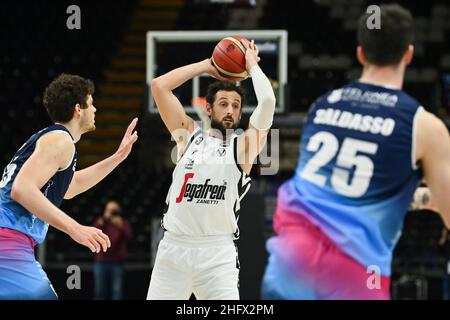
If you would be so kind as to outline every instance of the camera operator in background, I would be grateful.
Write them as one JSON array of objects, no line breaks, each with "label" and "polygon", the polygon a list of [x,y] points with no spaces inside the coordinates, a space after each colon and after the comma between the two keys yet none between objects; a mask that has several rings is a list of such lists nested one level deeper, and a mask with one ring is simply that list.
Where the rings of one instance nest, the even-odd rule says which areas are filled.
[{"label": "camera operator in background", "polygon": [[93,225],[103,231],[111,239],[111,248],[106,252],[101,252],[96,255],[94,267],[95,289],[95,300],[122,300],[123,276],[123,263],[125,259],[127,250],[127,241],[131,239],[132,235],[130,223],[123,218],[120,205],[117,201],[109,201],[106,205],[103,215],[95,220]]}]

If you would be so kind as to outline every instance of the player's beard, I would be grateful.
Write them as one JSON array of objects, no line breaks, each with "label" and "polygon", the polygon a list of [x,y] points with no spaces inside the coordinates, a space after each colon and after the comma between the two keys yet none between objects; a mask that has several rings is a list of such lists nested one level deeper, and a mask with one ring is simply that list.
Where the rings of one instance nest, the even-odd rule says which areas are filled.
[{"label": "player's beard", "polygon": [[[239,124],[239,122],[235,123],[232,119],[232,117],[226,117],[220,121],[219,121],[213,117],[211,119],[211,128],[214,129],[219,130],[221,133],[223,138],[225,139],[227,134],[228,133],[229,134],[235,131],[237,128]],[[225,119],[229,119],[232,121],[232,125],[228,126],[225,126],[223,122],[224,122]]]}]

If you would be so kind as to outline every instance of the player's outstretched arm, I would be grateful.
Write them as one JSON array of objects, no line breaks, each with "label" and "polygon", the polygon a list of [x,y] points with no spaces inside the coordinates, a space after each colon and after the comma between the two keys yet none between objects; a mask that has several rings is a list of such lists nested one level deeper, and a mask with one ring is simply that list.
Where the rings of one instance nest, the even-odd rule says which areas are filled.
[{"label": "player's outstretched arm", "polygon": [[37,217],[72,237],[75,241],[87,247],[93,252],[99,252],[102,248],[105,252],[110,245],[110,239],[100,230],[96,228],[81,225],[50,202],[40,190],[58,170],[65,168],[71,163],[74,152],[74,145],[67,135],[59,133],[50,133],[43,136],[38,140],[34,152],[24,164],[18,173],[14,181],[11,192],[11,197],[21,205]]},{"label": "player's outstretched arm", "polygon": [[211,63],[210,59],[206,59],[202,61],[177,68],[152,80],[151,85],[152,94],[161,117],[167,128],[177,143],[183,145],[187,137],[193,132],[195,125],[193,119],[186,114],[182,105],[172,92],[175,89],[191,79],[204,73],[207,73],[216,78],[223,80]]},{"label": "player's outstretched arm", "polygon": [[276,101],[272,86],[269,80],[258,65],[260,59],[258,55],[259,51],[253,41],[243,43],[246,48],[246,69],[251,76],[258,103],[250,118],[249,127],[238,139],[238,160],[242,169],[248,174],[251,170],[254,161],[265,145],[267,141],[267,136],[273,121],[275,107]]},{"label": "player's outstretched arm", "polygon": [[418,115],[416,141],[416,158],[422,163],[425,179],[433,197],[433,201],[436,206],[438,211],[447,227],[450,227],[450,201],[448,197],[450,193],[450,137],[447,129],[444,123],[439,119],[430,113],[425,111],[421,111]]},{"label": "player's outstretched arm", "polygon": [[137,132],[134,130],[136,126],[138,119],[134,118],[127,129],[117,151],[111,156],[87,168],[75,172],[71,183],[64,197],[65,199],[69,199],[79,194],[84,192],[94,186],[107,176],[111,172],[123,161],[127,158],[131,151],[133,144],[138,140]]}]

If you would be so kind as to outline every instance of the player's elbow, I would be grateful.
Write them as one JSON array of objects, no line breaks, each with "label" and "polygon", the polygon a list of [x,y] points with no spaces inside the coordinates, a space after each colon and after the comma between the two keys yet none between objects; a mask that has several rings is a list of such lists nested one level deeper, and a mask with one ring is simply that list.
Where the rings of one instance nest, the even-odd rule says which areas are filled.
[{"label": "player's elbow", "polygon": [[16,180],[13,184],[11,188],[11,192],[10,195],[12,199],[13,200],[19,203],[20,203],[23,198],[24,192],[23,193],[23,188],[20,183]]},{"label": "player's elbow", "polygon": [[159,76],[158,78],[156,78],[152,79],[151,84],[151,89],[153,94],[163,91],[165,88],[163,81]]},{"label": "player's elbow", "polygon": [[159,87],[161,82],[160,82],[159,78],[155,78],[151,80],[151,85],[152,91],[158,88]]}]

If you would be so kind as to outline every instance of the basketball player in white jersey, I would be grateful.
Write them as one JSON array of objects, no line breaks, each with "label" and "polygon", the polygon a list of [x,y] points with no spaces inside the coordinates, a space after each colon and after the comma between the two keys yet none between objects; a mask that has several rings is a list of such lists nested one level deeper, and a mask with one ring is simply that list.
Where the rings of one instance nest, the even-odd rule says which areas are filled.
[{"label": "basketball player in white jersey", "polygon": [[173,95],[172,91],[194,77],[207,73],[218,80],[224,80],[208,59],[175,69],[157,78],[152,81],[152,94],[164,123],[177,143],[178,159],[173,175],[173,180],[167,198],[167,207],[163,220],[164,236],[159,245],[155,263],[152,273],[147,299],[181,300],[188,299],[193,293],[198,300],[239,299],[238,283],[239,265],[237,253],[234,241],[238,236],[237,216],[240,206],[240,202],[250,188],[250,179],[249,175],[253,162],[266,143],[268,132],[272,124],[275,105],[275,95],[268,79],[258,65],[258,49],[253,41],[244,43],[246,50],[246,68],[251,77],[258,102],[257,106],[250,118],[249,128],[239,136],[233,133],[239,123],[241,117],[244,94],[242,89],[231,82],[219,81],[210,85],[206,98],[208,115],[210,116],[212,129],[205,132],[185,113],[179,100]]}]

